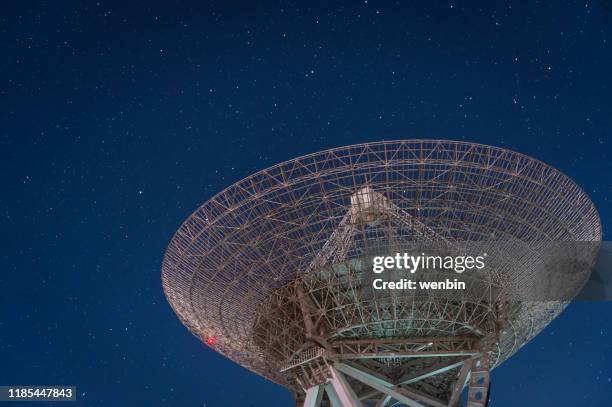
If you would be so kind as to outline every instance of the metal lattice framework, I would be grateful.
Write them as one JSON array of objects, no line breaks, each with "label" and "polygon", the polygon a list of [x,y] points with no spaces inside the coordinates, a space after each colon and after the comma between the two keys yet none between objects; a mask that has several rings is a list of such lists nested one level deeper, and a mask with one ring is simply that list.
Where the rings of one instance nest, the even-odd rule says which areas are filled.
[{"label": "metal lattice framework", "polygon": [[[390,251],[406,242],[439,242],[451,246],[460,242],[496,240],[599,242],[601,235],[599,216],[588,196],[568,177],[540,161],[509,150],[465,142],[426,140],[410,140],[355,145],[308,155],[266,169],[240,181],[210,199],[189,217],[172,239],[164,260],[162,274],[165,295],[182,322],[198,337],[235,362],[292,390],[304,405],[386,405],[395,399],[412,406],[427,405],[440,406],[455,405],[465,384],[470,386],[469,405],[484,406],[487,392],[478,391],[488,385],[488,371],[507,359],[563,310],[566,301],[542,301],[528,305],[493,302],[481,291],[474,291],[461,299],[417,298],[407,293],[374,294],[364,288],[364,259],[373,252]],[[596,253],[589,253],[585,262],[594,263]]]}]

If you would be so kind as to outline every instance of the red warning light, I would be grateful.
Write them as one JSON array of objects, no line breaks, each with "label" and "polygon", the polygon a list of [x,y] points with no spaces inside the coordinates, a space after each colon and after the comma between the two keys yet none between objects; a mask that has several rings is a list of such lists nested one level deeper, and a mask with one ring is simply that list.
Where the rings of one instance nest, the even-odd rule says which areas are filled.
[{"label": "red warning light", "polygon": [[214,346],[216,342],[216,338],[212,336],[209,336],[206,340],[206,344],[210,346]]}]

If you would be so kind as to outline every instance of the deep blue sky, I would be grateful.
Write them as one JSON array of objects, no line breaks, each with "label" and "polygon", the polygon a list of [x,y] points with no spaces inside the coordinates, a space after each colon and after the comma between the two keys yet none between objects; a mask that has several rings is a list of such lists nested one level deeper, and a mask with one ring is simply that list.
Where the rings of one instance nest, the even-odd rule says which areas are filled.
[{"label": "deep blue sky", "polygon": [[[82,406],[290,406],[290,394],[226,360],[204,346],[180,324],[163,297],[160,278],[161,257],[175,229],[198,205],[226,186],[256,170],[304,154],[331,147],[381,139],[426,138],[463,139],[512,148],[538,158],[564,171],[589,193],[601,213],[604,234],[612,227],[611,183],[612,79],[612,7],[609,2],[435,2],[382,2],[372,0],[341,4],[218,2],[3,2],[0,17],[0,184],[0,228],[2,239],[0,270],[0,384],[75,384]],[[523,404],[554,406],[608,406],[612,404],[612,303],[574,304],[523,350],[493,373],[493,407]]]}]

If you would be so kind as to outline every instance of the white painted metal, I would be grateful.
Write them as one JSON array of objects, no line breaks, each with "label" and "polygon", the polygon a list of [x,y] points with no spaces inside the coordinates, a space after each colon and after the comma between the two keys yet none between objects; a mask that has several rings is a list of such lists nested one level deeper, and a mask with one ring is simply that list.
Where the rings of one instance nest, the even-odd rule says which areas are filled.
[{"label": "white painted metal", "polygon": [[399,401],[411,407],[423,407],[421,404],[392,388],[394,386],[390,383],[386,382],[379,378],[347,365],[339,363],[334,365],[337,370],[344,373],[365,384]]},{"label": "white painted metal", "polygon": [[303,407],[318,407],[320,406],[323,394],[323,390],[321,385],[317,385],[312,387],[307,390],[305,399]]},{"label": "white painted metal", "polygon": [[332,377],[330,382],[338,397],[342,406],[343,407],[363,407],[362,403],[359,400],[341,372],[334,367],[330,365],[330,370]]},{"label": "white painted metal", "polygon": [[333,385],[331,383],[327,383],[324,385],[324,389],[331,404],[331,407],[343,407],[340,400],[338,395],[334,389]]}]

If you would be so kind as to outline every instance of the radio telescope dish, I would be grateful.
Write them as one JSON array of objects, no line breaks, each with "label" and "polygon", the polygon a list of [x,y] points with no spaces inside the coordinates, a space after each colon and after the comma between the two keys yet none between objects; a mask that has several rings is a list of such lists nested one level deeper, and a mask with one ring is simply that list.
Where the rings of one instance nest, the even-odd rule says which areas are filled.
[{"label": "radio telescope dish", "polygon": [[[162,266],[163,289],[171,306],[186,327],[211,348],[248,369],[291,390],[300,406],[390,406],[394,400],[410,406],[455,406],[463,388],[469,386],[468,406],[486,406],[490,370],[500,365],[552,321],[568,303],[566,298],[516,303],[486,300],[478,290],[458,298],[417,298],[408,291],[373,294],[364,284],[369,256],[397,247],[397,242],[441,242],[448,245],[492,241],[547,242],[598,242],[602,239],[599,216],[588,196],[567,176],[540,161],[506,149],[471,143],[439,140],[412,140],[359,144],[311,154],[264,169],[228,187],[203,204],[183,223],[168,247]],[[597,254],[596,248],[585,254],[575,284],[585,283]],[[514,264],[506,262],[503,271],[511,275]],[[533,268],[534,279],[539,269]]]}]

